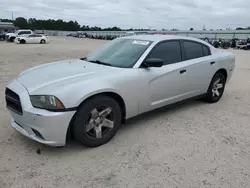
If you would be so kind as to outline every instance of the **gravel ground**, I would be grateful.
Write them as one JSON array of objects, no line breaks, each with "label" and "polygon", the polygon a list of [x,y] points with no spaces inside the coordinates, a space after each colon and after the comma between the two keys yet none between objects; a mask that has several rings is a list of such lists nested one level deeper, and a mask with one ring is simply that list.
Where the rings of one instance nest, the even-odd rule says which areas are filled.
[{"label": "gravel ground", "polygon": [[71,141],[63,148],[54,148],[37,143],[22,136],[11,128],[9,115],[5,107],[4,91],[7,83],[25,69],[39,64],[68,58],[81,57],[105,43],[104,41],[84,39],[58,38],[54,37],[49,45],[21,45],[10,43],[0,42],[0,188],[21,188],[80,187],[151,187],[192,188],[209,187],[214,188],[231,187],[250,188],[250,182],[250,52],[244,51],[232,51],[236,56],[236,69],[232,78],[228,84],[222,100],[215,104],[207,104],[198,100],[186,102],[169,108],[164,108],[151,112],[128,121],[126,125],[122,126],[116,136],[106,145],[93,149],[85,148],[78,143]]}]

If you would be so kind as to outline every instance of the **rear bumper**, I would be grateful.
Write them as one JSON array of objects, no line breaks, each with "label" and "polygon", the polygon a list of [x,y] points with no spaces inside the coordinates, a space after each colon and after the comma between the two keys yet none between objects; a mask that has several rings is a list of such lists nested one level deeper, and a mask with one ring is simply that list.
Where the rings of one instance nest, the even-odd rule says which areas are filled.
[{"label": "rear bumper", "polygon": [[55,146],[64,146],[66,142],[66,138],[69,125],[71,120],[75,113],[75,111],[59,112],[51,112],[46,110],[34,108],[30,101],[29,95],[27,91],[18,81],[14,80],[14,81],[10,83],[7,87],[18,94],[20,98],[22,107],[23,113],[22,115],[18,114],[11,110],[9,110],[12,118],[11,123],[12,127],[23,135],[31,139],[46,145]]}]

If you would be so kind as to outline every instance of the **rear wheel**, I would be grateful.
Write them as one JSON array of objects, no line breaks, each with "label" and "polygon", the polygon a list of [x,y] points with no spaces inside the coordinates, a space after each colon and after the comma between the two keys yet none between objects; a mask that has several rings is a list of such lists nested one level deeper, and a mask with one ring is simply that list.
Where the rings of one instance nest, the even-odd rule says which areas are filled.
[{"label": "rear wheel", "polygon": [[41,44],[45,44],[46,42],[43,38],[40,42]]},{"label": "rear wheel", "polygon": [[76,115],[75,121],[73,125],[73,132],[75,139],[79,141],[84,145],[90,147],[97,147],[106,143],[112,138],[114,137],[121,124],[121,110],[119,105],[114,99],[107,96],[96,96],[86,101],[80,108]]},{"label": "rear wheel", "polygon": [[225,77],[222,73],[218,72],[219,73],[216,73],[211,81],[211,82],[206,95],[206,98],[208,102],[213,103],[218,102],[222,96],[224,92],[226,81]]}]

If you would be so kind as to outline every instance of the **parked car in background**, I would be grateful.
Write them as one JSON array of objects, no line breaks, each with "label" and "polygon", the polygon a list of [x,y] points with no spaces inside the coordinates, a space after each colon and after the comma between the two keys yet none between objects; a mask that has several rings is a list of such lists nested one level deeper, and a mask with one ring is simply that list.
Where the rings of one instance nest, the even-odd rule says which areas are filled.
[{"label": "parked car in background", "polygon": [[39,34],[30,34],[32,35],[24,36],[17,36],[15,40],[15,43],[24,44],[26,43],[31,44],[44,44],[49,42],[49,38],[47,36]]},{"label": "parked car in background", "polygon": [[4,41],[6,38],[6,37],[5,33],[0,33],[0,41]]},{"label": "parked car in background", "polygon": [[80,59],[72,59],[45,64],[26,70],[8,84],[5,93],[6,103],[12,118],[11,123],[14,128],[24,135],[36,141],[53,146],[64,146],[67,138],[74,138],[89,147],[96,147],[107,143],[116,133],[120,126],[125,120],[138,115],[164,106],[195,97],[202,97],[211,104],[221,100],[226,84],[232,76],[235,66],[235,56],[228,52],[216,49],[206,42],[199,39],[170,35],[135,35],[116,39],[104,45],[104,47]]},{"label": "parked car in background", "polygon": [[71,37],[75,35],[75,33],[70,33],[65,36],[71,36]]},{"label": "parked car in background", "polygon": [[6,37],[9,42],[14,42],[16,37],[19,36],[27,36],[34,33],[33,32],[32,30],[18,30],[14,33],[8,33],[7,32]]}]

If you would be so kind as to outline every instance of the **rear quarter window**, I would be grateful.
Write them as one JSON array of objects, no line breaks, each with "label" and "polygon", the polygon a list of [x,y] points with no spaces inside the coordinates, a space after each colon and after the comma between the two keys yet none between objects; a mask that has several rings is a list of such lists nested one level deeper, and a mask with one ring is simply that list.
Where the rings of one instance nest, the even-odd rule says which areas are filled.
[{"label": "rear quarter window", "polygon": [[209,47],[208,47],[204,45],[202,45],[203,53],[204,56],[208,56],[212,54],[211,53]]}]

